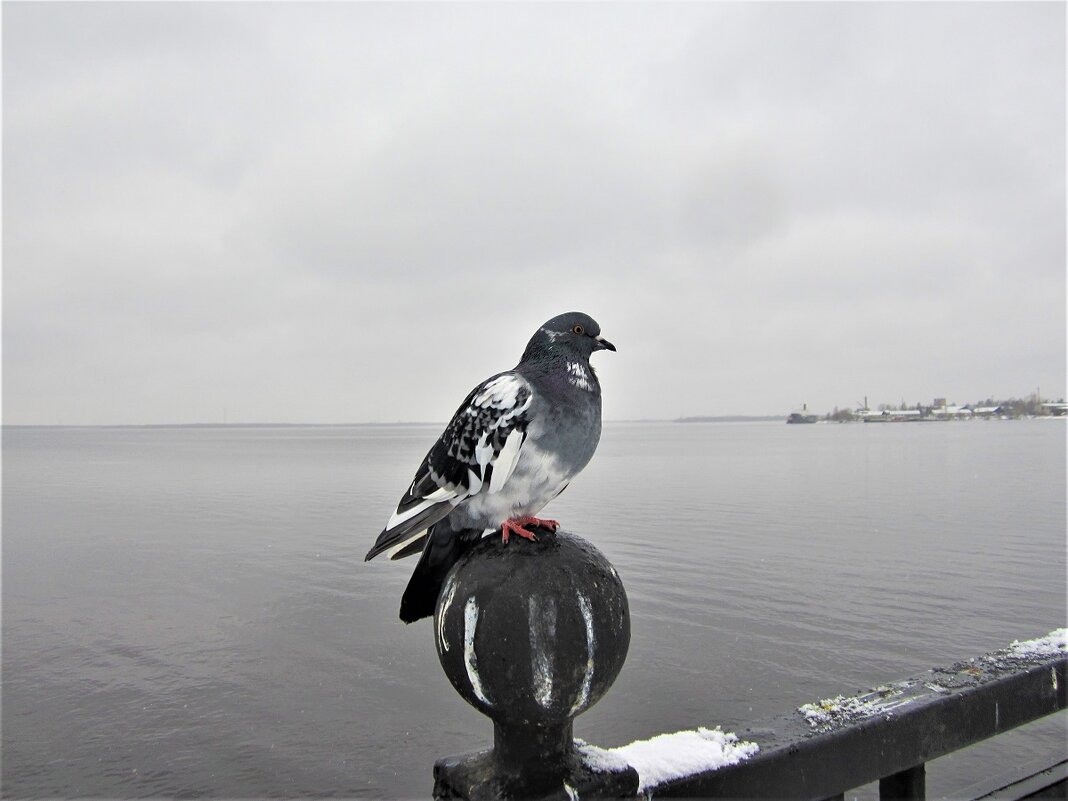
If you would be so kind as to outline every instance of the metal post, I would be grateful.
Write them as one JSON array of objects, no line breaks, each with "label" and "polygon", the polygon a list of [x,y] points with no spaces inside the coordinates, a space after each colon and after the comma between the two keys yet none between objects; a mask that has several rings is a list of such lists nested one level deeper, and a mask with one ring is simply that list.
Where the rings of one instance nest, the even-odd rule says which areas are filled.
[{"label": "metal post", "polygon": [[634,797],[639,782],[635,770],[598,771],[583,763],[573,747],[573,719],[600,699],[615,679],[624,662],[630,639],[629,610],[625,592],[615,568],[588,542],[567,532],[540,532],[538,541],[514,540],[505,546],[496,535],[484,538],[452,569],[441,591],[435,614],[435,640],[440,662],[451,683],[466,701],[493,720],[494,744],[492,750],[437,761],[435,772],[435,798],[492,799],[570,798],[575,794],[602,797]]},{"label": "metal post", "polygon": [[921,801],[926,798],[925,775],[925,764],[921,764],[883,778],[879,780],[880,801],[891,801],[914,800]]}]

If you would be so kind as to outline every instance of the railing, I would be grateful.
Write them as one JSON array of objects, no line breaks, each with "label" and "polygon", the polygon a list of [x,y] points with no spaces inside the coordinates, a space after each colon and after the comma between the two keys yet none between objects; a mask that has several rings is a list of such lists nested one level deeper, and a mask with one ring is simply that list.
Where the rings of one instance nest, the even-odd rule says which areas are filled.
[{"label": "railing", "polygon": [[[925,798],[925,763],[931,760],[1065,708],[1067,654],[1014,653],[1007,649],[919,675],[837,703],[845,713],[836,720],[832,703],[826,725],[795,711],[738,735],[758,742],[761,750],[743,763],[665,783],[655,789],[654,797],[704,797],[751,798],[761,797],[820,798],[841,797],[846,791],[879,780],[880,799]],[[1055,784],[1058,776],[1052,775],[1049,784]]]},{"label": "railing", "polygon": [[[703,732],[734,752],[732,758],[680,769],[640,761],[636,755],[649,753],[648,742],[605,751],[572,739],[573,719],[606,692],[623,664],[630,639],[628,602],[617,572],[590,543],[562,531],[533,543],[504,546],[495,538],[484,539],[449,575],[435,613],[435,641],[443,668],[460,695],[494,721],[494,747],[487,751],[439,760],[434,769],[436,798],[488,799],[555,799],[648,797],[835,799],[851,789],[879,780],[880,799],[924,799],[926,762],[1066,708],[1068,654],[1056,639],[1024,643],[873,689],[869,693],[810,704],[739,733],[740,744],[718,732]],[[1064,799],[1066,759],[998,797],[1023,798],[1053,788]],[[664,740],[668,764],[685,739]]]}]

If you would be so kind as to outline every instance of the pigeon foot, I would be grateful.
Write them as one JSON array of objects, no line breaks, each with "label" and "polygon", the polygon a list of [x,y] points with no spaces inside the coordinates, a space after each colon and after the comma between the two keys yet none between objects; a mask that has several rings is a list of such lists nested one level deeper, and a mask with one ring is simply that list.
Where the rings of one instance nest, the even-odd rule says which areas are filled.
[{"label": "pigeon foot", "polygon": [[509,540],[509,535],[514,534],[531,541],[537,541],[537,535],[523,526],[528,526],[545,528],[554,533],[559,526],[558,521],[526,516],[506,520],[502,525],[502,540],[506,545]]}]

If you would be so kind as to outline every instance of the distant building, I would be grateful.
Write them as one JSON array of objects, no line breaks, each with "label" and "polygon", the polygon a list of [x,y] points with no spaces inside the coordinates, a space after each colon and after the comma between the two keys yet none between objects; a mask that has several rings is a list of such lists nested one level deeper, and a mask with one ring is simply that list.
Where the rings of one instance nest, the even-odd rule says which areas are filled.
[{"label": "distant building", "polygon": [[790,413],[786,421],[788,424],[807,424],[816,423],[819,419],[818,415],[809,414],[807,410],[807,404],[804,404],[801,410]]},{"label": "distant building", "polygon": [[969,407],[949,406],[942,405],[936,407],[931,410],[931,415],[939,419],[971,419],[973,416],[973,411]]},{"label": "distant building", "polygon": [[924,419],[924,413],[919,409],[914,409],[892,410],[887,409],[882,411],[863,410],[862,418],[864,422],[906,422],[919,421]]},{"label": "distant building", "polygon": [[1062,402],[1045,402],[1041,404],[1043,411],[1052,416],[1065,416],[1068,412],[1068,403]]}]

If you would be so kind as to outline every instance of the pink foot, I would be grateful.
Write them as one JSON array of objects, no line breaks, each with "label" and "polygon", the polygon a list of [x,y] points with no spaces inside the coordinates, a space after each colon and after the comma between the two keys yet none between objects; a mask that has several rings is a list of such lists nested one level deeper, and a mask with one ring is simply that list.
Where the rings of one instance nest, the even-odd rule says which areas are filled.
[{"label": "pink foot", "polygon": [[559,525],[558,521],[526,516],[506,520],[502,525],[502,541],[507,545],[510,534],[515,534],[527,540],[537,541],[537,536],[524,526],[540,527],[545,528],[554,533]]}]

